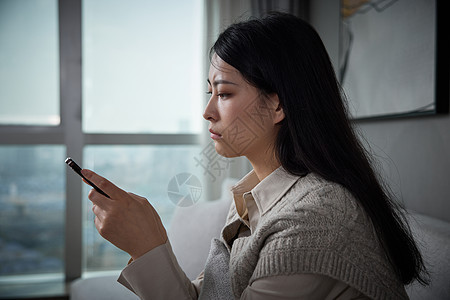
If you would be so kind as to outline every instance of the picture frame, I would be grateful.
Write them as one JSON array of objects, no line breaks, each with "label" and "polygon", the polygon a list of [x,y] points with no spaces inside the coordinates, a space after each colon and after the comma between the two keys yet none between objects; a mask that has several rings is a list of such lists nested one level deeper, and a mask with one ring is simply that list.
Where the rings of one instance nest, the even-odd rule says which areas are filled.
[{"label": "picture frame", "polygon": [[448,38],[448,17],[444,16],[441,0],[341,0],[338,77],[348,102],[348,109],[352,120],[380,119],[443,114],[449,113],[449,47],[444,40]]}]

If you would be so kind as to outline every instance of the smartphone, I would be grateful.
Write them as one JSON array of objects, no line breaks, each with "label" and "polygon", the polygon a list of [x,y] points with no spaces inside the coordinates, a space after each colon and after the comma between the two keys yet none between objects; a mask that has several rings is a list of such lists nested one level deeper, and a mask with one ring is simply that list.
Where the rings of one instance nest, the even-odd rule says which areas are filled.
[{"label": "smartphone", "polygon": [[103,195],[109,198],[110,198],[106,193],[99,188],[93,183],[84,176],[81,172],[82,168],[77,164],[75,162],[71,157],[67,157],[69,158],[66,158],[65,163],[80,176],[84,179],[86,183],[87,183],[91,186],[98,192]]}]

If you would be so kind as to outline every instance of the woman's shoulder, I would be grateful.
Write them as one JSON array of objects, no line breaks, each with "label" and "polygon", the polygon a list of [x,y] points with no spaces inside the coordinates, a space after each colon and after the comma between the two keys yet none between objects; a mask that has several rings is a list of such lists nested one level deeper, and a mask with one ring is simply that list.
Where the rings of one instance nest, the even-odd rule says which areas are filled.
[{"label": "woman's shoulder", "polygon": [[293,185],[291,190],[285,196],[289,198],[295,198],[298,200],[297,203],[305,202],[307,203],[314,202],[322,202],[325,200],[333,199],[346,200],[356,203],[354,198],[352,194],[344,187],[338,183],[330,181],[315,173],[309,173],[309,174],[301,178]]},{"label": "woman's shoulder", "polygon": [[365,213],[351,192],[341,185],[335,182],[330,181],[315,173],[312,173],[300,178],[283,197],[275,211],[278,210],[282,213],[291,213],[295,219],[308,219],[316,217],[323,219],[324,223],[327,220],[333,224],[341,224],[346,221],[361,219],[360,222],[364,221],[365,217]]},{"label": "woman's shoulder", "polygon": [[[278,203],[269,211],[261,217],[256,234],[266,239],[267,242],[276,240],[286,242],[286,238],[300,247],[309,246],[329,247],[333,248],[337,245],[343,245],[357,240],[373,248],[379,247],[371,221],[350,192],[339,184],[328,181],[316,174],[310,174],[297,181]],[[318,235],[322,238],[317,239]]]},{"label": "woman's shoulder", "polygon": [[[382,294],[388,294],[393,286],[400,286],[376,236],[372,223],[353,195],[342,185],[328,181],[316,174],[310,174],[298,180],[273,209],[263,218],[258,226],[259,231],[254,234],[260,238],[261,247],[259,253],[259,260],[256,269],[263,274],[265,269],[275,260],[282,261],[290,260],[288,265],[290,269],[281,272],[315,273],[322,274],[341,280],[369,295],[373,294],[371,288]],[[364,278],[360,281],[352,281],[356,278]]]}]

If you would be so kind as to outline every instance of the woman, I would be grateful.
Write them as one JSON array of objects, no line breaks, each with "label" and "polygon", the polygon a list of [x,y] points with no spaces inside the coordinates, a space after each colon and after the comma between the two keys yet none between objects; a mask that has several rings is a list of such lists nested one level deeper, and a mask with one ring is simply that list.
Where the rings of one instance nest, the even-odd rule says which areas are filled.
[{"label": "woman", "polygon": [[144,299],[356,299],[407,299],[404,286],[415,280],[426,284],[424,264],[401,211],[380,184],[371,166],[368,156],[352,130],[334,71],[322,41],[314,29],[304,21],[288,14],[272,13],[266,17],[232,25],[221,34],[211,50],[211,63],[208,79],[210,98],[203,117],[209,121],[211,137],[219,154],[227,157],[246,156],[254,169],[232,188],[234,200],[220,240],[214,240],[204,272],[193,283],[188,280],[177,263],[158,215],[146,199],[126,192],[89,170],[83,170],[84,175],[111,196],[109,200],[93,190],[88,195],[94,205],[96,227],[102,236],[131,255],[133,261],[123,270],[119,281]]}]

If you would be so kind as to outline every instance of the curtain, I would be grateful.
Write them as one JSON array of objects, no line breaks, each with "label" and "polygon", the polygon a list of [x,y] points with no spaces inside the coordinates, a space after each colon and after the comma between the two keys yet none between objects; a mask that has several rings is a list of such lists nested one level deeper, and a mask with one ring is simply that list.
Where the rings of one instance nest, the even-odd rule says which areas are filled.
[{"label": "curtain", "polygon": [[251,0],[251,14],[256,17],[260,17],[271,11],[278,11],[283,12],[290,13],[307,21],[309,20],[309,0]]}]

